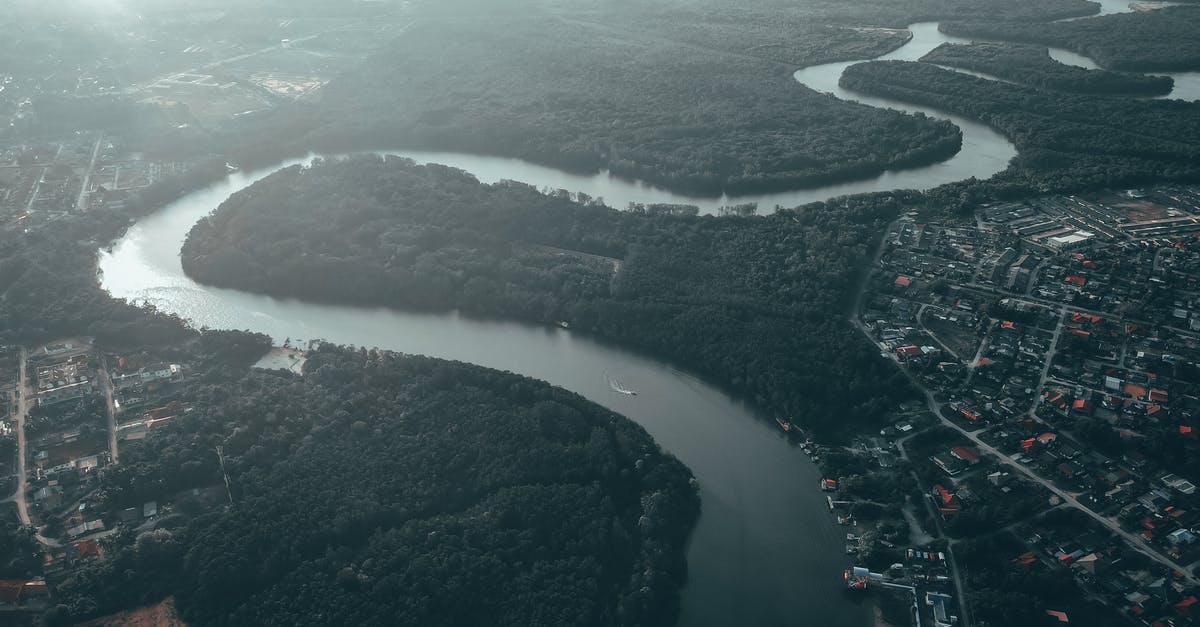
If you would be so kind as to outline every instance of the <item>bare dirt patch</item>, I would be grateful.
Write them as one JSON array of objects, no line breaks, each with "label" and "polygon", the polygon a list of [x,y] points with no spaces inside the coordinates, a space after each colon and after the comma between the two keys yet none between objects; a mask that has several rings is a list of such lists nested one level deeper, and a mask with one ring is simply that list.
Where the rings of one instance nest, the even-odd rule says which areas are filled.
[{"label": "bare dirt patch", "polygon": [[76,627],[188,627],[177,614],[173,598],[168,598],[158,604],[121,612],[113,614],[76,625]]}]

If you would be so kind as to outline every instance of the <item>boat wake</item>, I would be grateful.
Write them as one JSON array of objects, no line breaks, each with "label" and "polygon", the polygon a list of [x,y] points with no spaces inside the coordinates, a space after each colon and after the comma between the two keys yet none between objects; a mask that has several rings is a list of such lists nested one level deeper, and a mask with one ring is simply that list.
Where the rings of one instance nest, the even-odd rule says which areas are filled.
[{"label": "boat wake", "polygon": [[616,392],[626,395],[633,396],[637,395],[637,391],[635,390],[624,387],[617,379],[606,375],[606,378],[611,389]]}]

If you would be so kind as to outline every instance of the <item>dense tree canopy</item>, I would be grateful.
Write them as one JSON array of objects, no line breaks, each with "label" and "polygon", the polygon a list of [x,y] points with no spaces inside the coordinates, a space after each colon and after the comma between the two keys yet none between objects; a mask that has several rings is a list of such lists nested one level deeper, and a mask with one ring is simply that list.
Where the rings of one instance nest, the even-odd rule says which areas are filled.
[{"label": "dense tree canopy", "polygon": [[509,317],[542,323],[566,322],[575,330],[592,333],[688,366],[773,409],[798,414],[827,433],[880,417],[880,408],[905,388],[870,344],[862,340],[842,317],[854,279],[878,226],[900,206],[897,197],[883,196],[819,204],[806,210],[753,218],[682,215],[675,208],[637,207],[628,212],[574,201],[565,193],[546,195],[517,182],[482,185],[466,173],[441,166],[420,166],[401,158],[364,157],[284,170],[234,196],[193,229],[183,249],[184,269],[199,281],[314,300],[449,310],[454,307],[477,315]]},{"label": "dense tree canopy", "polygon": [[1023,186],[1026,192],[1140,185],[1157,181],[1194,181],[1200,177],[1200,104],[1174,100],[1142,100],[1057,93],[975,77],[925,63],[894,61],[876,61],[850,66],[843,75],[841,85],[857,91],[935,107],[983,121],[1003,132],[1020,151],[1010,168],[988,182]]},{"label": "dense tree canopy", "polygon": [[1008,21],[963,21],[943,22],[938,29],[957,36],[972,36],[1045,45],[1066,48],[1094,59],[1099,65],[1113,70],[1156,71],[1200,70],[1200,6],[1181,6],[1156,10],[1114,14],[1083,20],[1047,23],[1019,23]]},{"label": "dense tree canopy", "polygon": [[[805,89],[790,76],[796,66],[686,45],[599,24],[523,18],[502,23],[460,20],[414,29],[326,93],[322,104],[338,112],[339,128],[363,125],[340,141],[383,148],[397,145],[518,157],[575,171],[609,170],[619,175],[654,182],[674,189],[709,195],[812,186],[870,176],[887,169],[935,162],[958,152],[961,136],[951,123],[846,102]],[[860,40],[853,30],[842,30],[846,39]]]},{"label": "dense tree canopy", "polygon": [[[378,352],[355,351],[326,345],[309,354],[305,377],[213,367],[182,398],[190,409],[165,431],[124,451],[122,464],[106,470],[102,487],[113,509],[152,499],[175,498],[175,513],[155,529],[117,536],[110,559],[81,569],[60,585],[58,619],[100,612],[174,593],[184,618],[193,625],[666,625],[674,622],[678,591],[686,576],[684,548],[700,504],[688,470],[662,452],[640,427],[573,394],[530,379],[464,364]],[[220,495],[206,504],[187,504],[182,496],[194,488]],[[233,504],[225,509],[226,493],[215,447],[220,446]]]},{"label": "dense tree canopy", "polygon": [[1061,63],[1051,58],[1047,49],[1039,46],[988,42],[968,44],[943,44],[920,59],[929,63],[980,72],[1009,81],[1043,89],[1085,94],[1118,95],[1165,95],[1171,92],[1175,81],[1170,77],[1116,72],[1105,70],[1090,70]]}]

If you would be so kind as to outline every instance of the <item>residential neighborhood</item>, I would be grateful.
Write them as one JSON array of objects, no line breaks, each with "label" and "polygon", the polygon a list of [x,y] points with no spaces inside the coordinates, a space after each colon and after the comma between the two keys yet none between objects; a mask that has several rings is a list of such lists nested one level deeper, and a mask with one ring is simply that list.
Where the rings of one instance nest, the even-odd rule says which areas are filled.
[{"label": "residential neighborhood", "polygon": [[[89,338],[68,338],[31,349],[4,347],[6,400],[0,426],[6,441],[15,445],[5,451],[4,469],[14,471],[2,479],[21,523],[35,530],[42,571],[49,578],[64,575],[83,562],[105,559],[104,539],[125,529],[148,530],[173,510],[175,503],[150,501],[123,508],[100,488],[99,469],[119,463],[120,441],[153,437],[154,428],[186,410],[175,399],[186,378],[183,366],[156,360],[150,355],[117,355],[101,352]],[[43,610],[52,595],[45,579],[0,581],[0,609]]]},{"label": "residential neighborhood", "polygon": [[[1190,188],[1166,186],[1077,197],[1051,197],[991,206],[964,218],[927,220],[912,212],[892,224],[880,248],[856,324],[926,397],[924,402],[897,414],[873,457],[882,467],[884,457],[910,460],[912,475],[936,514],[926,517],[924,531],[948,545],[947,558],[987,545],[989,575],[973,565],[971,588],[1035,572],[1073,580],[1079,598],[1098,602],[1137,625],[1191,625],[1197,613],[1200,507],[1195,480],[1200,480],[1200,299],[1196,271],[1200,266],[1200,193]],[[1047,621],[1074,622],[1072,608],[1046,606]],[[944,592],[961,599],[961,584]],[[908,582],[904,577],[884,577],[881,581]]]}]

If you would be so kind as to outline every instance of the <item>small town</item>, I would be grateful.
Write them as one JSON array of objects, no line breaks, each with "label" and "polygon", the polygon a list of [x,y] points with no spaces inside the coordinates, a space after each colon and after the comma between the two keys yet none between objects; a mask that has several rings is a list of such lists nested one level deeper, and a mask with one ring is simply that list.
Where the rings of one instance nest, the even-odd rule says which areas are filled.
[{"label": "small town", "polygon": [[[1200,293],[1196,286],[1200,257],[1200,193],[1188,187],[1162,187],[1079,197],[1051,197],[990,206],[967,219],[926,221],[911,212],[891,225],[874,264],[856,325],[927,397],[896,410],[894,425],[850,448],[814,447],[810,450],[828,477],[821,484],[840,523],[860,526],[847,534],[847,552],[855,563],[844,573],[848,586],[910,601],[915,624],[953,626],[964,586],[1000,588],[1011,577],[1073,582],[1082,594],[1138,625],[1186,625],[1197,619],[1200,513],[1195,452],[1199,446]],[[986,552],[994,562],[992,572],[962,572],[955,564],[956,552]],[[1049,624],[1075,622],[1068,607],[1044,607]],[[923,498],[905,498],[909,486]]]},{"label": "small town", "polygon": [[[170,421],[184,410],[174,398],[186,378],[182,366],[154,360],[150,355],[113,355],[100,353],[87,339],[71,338],[31,349],[6,347],[3,358],[8,381],[2,386],[8,398],[6,418],[0,431],[4,434],[6,466],[10,465],[17,471],[5,478],[5,489],[15,493],[5,504],[6,516],[17,517],[22,525],[33,528],[43,562],[40,569],[51,579],[91,560],[105,559],[104,539],[124,530],[145,531],[191,500],[201,502],[212,495],[194,489],[178,495],[169,503],[145,502],[122,507],[128,501],[103,492],[98,479],[101,469],[118,463],[121,444],[152,436],[154,429]],[[45,580],[3,581],[0,609],[45,610],[50,594]],[[223,502],[225,492],[213,496]]]}]

